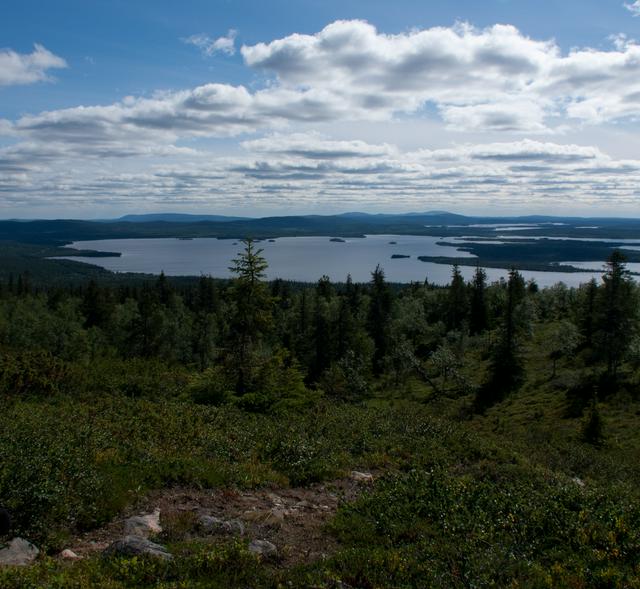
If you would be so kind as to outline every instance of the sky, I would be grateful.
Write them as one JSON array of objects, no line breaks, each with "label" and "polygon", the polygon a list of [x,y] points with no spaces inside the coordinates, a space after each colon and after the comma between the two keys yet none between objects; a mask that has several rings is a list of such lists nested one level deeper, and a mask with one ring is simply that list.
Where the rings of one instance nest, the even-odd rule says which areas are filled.
[{"label": "sky", "polygon": [[110,218],[129,213],[184,212],[251,216],[444,210],[470,214],[544,214],[594,216],[640,216],[640,0],[393,0],[184,0],[180,3],[163,0],[2,0],[0,23],[0,218]]}]

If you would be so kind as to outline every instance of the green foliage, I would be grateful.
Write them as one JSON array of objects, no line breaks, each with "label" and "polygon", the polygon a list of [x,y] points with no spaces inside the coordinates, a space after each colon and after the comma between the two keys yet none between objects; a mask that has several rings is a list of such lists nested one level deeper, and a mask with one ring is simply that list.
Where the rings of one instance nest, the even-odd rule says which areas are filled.
[{"label": "green foliage", "polygon": [[450,330],[461,330],[464,320],[467,320],[468,308],[468,301],[466,285],[459,269],[458,265],[453,265],[452,278],[448,291],[447,312],[447,325]]},{"label": "green foliage", "polygon": [[108,559],[93,558],[76,563],[72,568],[48,558],[32,567],[24,568],[13,567],[0,570],[0,586],[4,589],[40,589],[45,586],[52,589],[92,589],[96,587],[112,589],[226,589],[233,587],[274,588],[278,582],[247,549],[245,545],[240,543],[211,544],[191,542],[177,545],[178,553],[176,558],[169,562],[140,557]]},{"label": "green foliage", "polygon": [[[223,485],[254,486],[288,479],[296,485],[328,478],[351,466],[373,464],[378,460],[402,462],[432,439],[435,424],[416,422],[415,410],[376,410],[347,406],[326,406],[318,402],[314,408],[271,416],[245,413],[232,406],[218,408],[171,402],[121,398],[80,402],[62,397],[50,402],[15,402],[0,415],[0,497],[16,516],[18,530],[29,537],[56,545],[61,534],[87,528],[103,522],[145,490],[174,484],[207,487]],[[283,420],[291,420],[287,427],[282,427]]]},{"label": "green foliage", "polygon": [[471,334],[475,335],[484,331],[488,324],[488,312],[485,298],[486,294],[486,272],[479,266],[476,270],[471,286],[469,317],[469,326]]},{"label": "green foliage", "polygon": [[602,446],[605,440],[604,429],[604,423],[598,408],[597,403],[594,398],[591,404],[590,409],[583,423],[582,430],[582,438],[584,441],[597,447]]},{"label": "green foliage", "polygon": [[231,399],[234,385],[222,366],[208,367],[203,372],[192,375],[186,388],[187,395],[195,402],[200,404],[221,405],[228,403]]},{"label": "green foliage", "polygon": [[625,265],[625,257],[616,249],[612,254],[607,264],[608,270],[603,276],[603,284],[598,290],[598,297],[596,297],[594,342],[602,360],[606,365],[606,371],[611,379],[615,379],[617,370],[633,339],[637,329],[638,315],[638,303],[637,290]]},{"label": "green foliage", "polygon": [[343,401],[359,401],[369,396],[371,390],[368,380],[368,368],[364,361],[351,350],[349,350],[342,359],[332,365],[323,375],[320,384],[325,393],[335,399]]},{"label": "green foliage", "polygon": [[384,359],[388,352],[390,343],[389,332],[389,324],[391,316],[393,298],[391,290],[386,282],[383,269],[378,265],[372,274],[371,285],[371,292],[367,323],[369,333],[374,343],[373,366],[374,374],[379,375],[382,373]]},{"label": "green foliage", "polygon": [[38,351],[10,352],[6,351],[0,355],[0,397],[51,396],[57,393],[68,391],[73,377],[70,365],[46,352]]},{"label": "green foliage", "polygon": [[332,560],[329,568],[340,573],[343,581],[361,586],[439,586],[456,587],[479,586],[563,586],[616,587],[640,581],[637,575],[637,555],[640,545],[637,529],[640,513],[636,505],[612,493],[584,490],[572,481],[520,465],[481,464],[455,477],[442,469],[418,470],[385,478],[374,489],[353,504],[344,506],[332,526],[342,542],[352,549]]},{"label": "green foliage", "polygon": [[581,343],[581,337],[578,329],[572,322],[564,320],[557,323],[548,332],[547,346],[549,358],[552,362],[552,378],[556,377],[557,366],[557,362],[562,359],[569,356],[575,352]]},{"label": "green foliage", "polygon": [[108,477],[99,470],[96,442],[91,426],[91,418],[83,419],[81,423],[74,423],[75,417],[72,413],[63,416],[45,405],[16,403],[2,411],[0,432],[0,496],[4,505],[14,515],[15,534],[24,534],[56,544],[71,530],[88,528],[101,522],[111,515]]},{"label": "green foliage", "polygon": [[192,515],[166,522],[165,538],[177,558],[169,564],[137,559],[89,560],[69,566],[45,559],[31,570],[0,572],[0,587],[272,587],[283,586],[352,587],[495,586],[624,587],[638,585],[640,460],[636,291],[617,258],[599,287],[532,289],[514,269],[508,281],[487,285],[480,269],[472,286],[454,274],[455,289],[418,284],[395,289],[378,267],[368,285],[334,284],[327,277],[311,287],[261,281],[266,263],[249,242],[235,264],[236,279],[226,284],[205,277],[187,287],[166,278],[116,289],[97,285],[35,293],[27,280],[0,293],[0,502],[13,512],[17,532],[54,552],[69,536],[109,520],[149,490],[173,486],[202,488],[304,485],[340,478],[353,469],[387,473],[355,503],[346,500],[330,529],[340,543],[330,558],[292,571],[261,565],[241,544],[191,543]]},{"label": "green foliage", "polygon": [[231,297],[234,307],[231,323],[232,327],[231,348],[228,366],[236,371],[235,391],[241,395],[251,390],[254,376],[253,366],[256,353],[262,338],[272,326],[272,308],[273,302],[267,287],[261,280],[267,267],[267,261],[261,256],[262,250],[254,250],[252,239],[243,240],[245,250],[233,260],[233,264],[229,269],[236,277],[232,283]]},{"label": "green foliage", "polygon": [[509,279],[506,286],[506,298],[504,303],[502,323],[497,340],[492,349],[488,380],[479,388],[475,400],[476,410],[481,412],[501,401],[520,387],[524,379],[524,363],[522,358],[521,343],[523,332],[527,327],[528,319],[527,315],[525,283],[519,272],[512,270],[509,274]]}]

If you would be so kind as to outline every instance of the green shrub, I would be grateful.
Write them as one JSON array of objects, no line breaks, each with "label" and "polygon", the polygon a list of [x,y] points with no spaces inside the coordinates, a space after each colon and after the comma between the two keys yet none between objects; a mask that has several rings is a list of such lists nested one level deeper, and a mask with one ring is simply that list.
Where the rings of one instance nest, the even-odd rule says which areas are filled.
[{"label": "green shrub", "polygon": [[68,363],[61,360],[44,351],[27,351],[18,353],[3,351],[0,357],[0,396],[11,397],[23,397],[27,395],[51,396],[57,393],[70,390],[73,385],[72,379],[75,375]]}]

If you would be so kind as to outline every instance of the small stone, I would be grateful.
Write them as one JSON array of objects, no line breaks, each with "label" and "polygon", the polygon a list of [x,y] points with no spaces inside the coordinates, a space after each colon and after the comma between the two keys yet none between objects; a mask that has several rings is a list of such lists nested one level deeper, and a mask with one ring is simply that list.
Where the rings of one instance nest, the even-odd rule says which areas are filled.
[{"label": "small stone", "polygon": [[351,479],[358,483],[364,483],[368,484],[372,483],[374,479],[371,473],[356,471],[355,470],[351,472]]},{"label": "small stone", "polygon": [[217,531],[222,525],[224,520],[215,516],[205,515],[200,516],[198,521],[199,525],[205,532],[210,533]]},{"label": "small stone", "polygon": [[279,496],[276,494],[271,492],[267,494],[267,496],[272,503],[277,506],[281,506],[283,503],[283,499]]},{"label": "small stone", "polygon": [[102,554],[107,557],[118,556],[132,557],[133,556],[149,556],[167,560],[174,558],[164,546],[155,543],[145,538],[139,536],[129,535],[112,543]]},{"label": "small stone", "polygon": [[199,524],[202,530],[210,534],[215,534],[220,533],[232,535],[244,535],[244,524],[240,521],[236,519],[226,520],[217,517],[206,515],[204,515],[199,518]]},{"label": "small stone", "polygon": [[244,525],[241,521],[236,519],[232,519],[224,522],[223,528],[228,534],[241,536],[244,535],[245,530]]},{"label": "small stone", "polygon": [[252,521],[264,525],[278,526],[283,523],[285,516],[284,510],[275,508],[268,510],[252,510],[244,512],[242,516],[246,521]]},{"label": "small stone", "polygon": [[139,536],[145,538],[153,535],[157,535],[162,532],[162,528],[160,524],[160,511],[157,507],[152,514],[131,517],[126,520],[124,526],[124,531],[125,535]]},{"label": "small stone", "polygon": [[65,560],[69,560],[74,561],[82,559],[82,557],[77,554],[73,551],[69,549],[64,549],[60,554],[60,558],[64,559]]},{"label": "small stone", "polygon": [[270,560],[276,559],[278,556],[278,551],[276,546],[272,543],[266,540],[253,540],[248,547],[249,551],[265,559]]},{"label": "small stone", "polygon": [[11,540],[7,546],[0,550],[0,566],[25,566],[30,564],[37,558],[39,551],[37,547],[26,540],[18,537]]},{"label": "small stone", "polygon": [[580,487],[584,488],[586,485],[584,481],[578,477],[574,477],[572,480],[574,483]]}]

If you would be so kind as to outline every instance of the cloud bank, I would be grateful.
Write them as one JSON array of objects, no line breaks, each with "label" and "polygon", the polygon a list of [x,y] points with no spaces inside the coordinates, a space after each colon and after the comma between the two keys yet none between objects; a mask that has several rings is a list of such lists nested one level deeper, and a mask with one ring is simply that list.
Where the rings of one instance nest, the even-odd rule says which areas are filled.
[{"label": "cloud bank", "polygon": [[[391,210],[486,203],[546,207],[559,202],[633,207],[639,197],[640,165],[636,160],[611,157],[595,146],[563,143],[563,133],[593,125],[635,123],[640,117],[640,45],[626,38],[616,37],[610,49],[579,48],[563,52],[553,40],[533,40],[511,25],[497,25],[481,30],[464,23],[389,35],[362,21],[336,21],[313,35],[296,34],[240,48],[245,66],[267,78],[261,88],[212,82],[190,89],[159,92],[149,97],[127,97],[110,105],[76,107],[27,115],[12,121],[0,121],[0,134],[11,138],[12,144],[0,149],[0,202],[13,204],[51,198],[66,206],[83,201],[177,206],[203,204],[213,208],[236,202],[243,206],[280,207],[326,204],[329,208],[381,203]],[[410,118],[434,119],[451,137],[449,149],[427,148],[409,151],[385,141],[367,142],[360,139],[336,139],[309,129],[356,121],[393,121]],[[235,31],[215,40],[201,34],[186,40],[207,54],[235,52]],[[46,77],[47,68],[64,67],[64,61],[38,46],[31,56],[5,55],[33,58],[32,76]],[[241,136],[240,153],[213,156],[198,142]],[[503,141],[456,144],[456,133],[488,133],[505,137]]]}]

